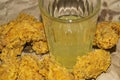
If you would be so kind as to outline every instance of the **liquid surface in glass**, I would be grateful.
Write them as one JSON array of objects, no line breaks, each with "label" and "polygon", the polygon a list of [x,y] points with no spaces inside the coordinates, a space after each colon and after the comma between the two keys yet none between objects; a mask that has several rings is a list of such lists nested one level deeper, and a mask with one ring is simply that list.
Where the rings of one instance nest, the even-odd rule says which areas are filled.
[{"label": "liquid surface in glass", "polygon": [[39,0],[40,8],[44,25],[45,29],[45,31],[48,43],[49,50],[51,55],[53,55],[56,60],[56,62],[58,62],[65,67],[69,69],[72,69],[75,64],[77,60],[77,57],[80,56],[84,55],[90,51],[91,49],[92,51],[92,44],[95,31],[98,14],[100,7],[100,0]]},{"label": "liquid surface in glass", "polygon": [[[78,22],[77,24],[73,22],[67,23],[63,23],[56,21],[51,21],[46,17],[44,15],[45,19],[44,17],[45,27],[46,25],[45,29],[48,42],[50,46],[49,45],[50,51],[50,53],[55,57],[56,61],[57,61],[67,68],[70,69],[74,66],[77,60],[77,57],[80,56],[81,56],[85,54],[91,50],[92,50],[92,43],[95,30],[96,23],[95,20],[96,22],[96,17],[91,18],[93,19],[89,19],[86,21]],[[79,18],[81,17],[73,16],[60,16],[62,17],[58,17],[62,20],[62,19],[66,20],[70,20],[71,21]],[[50,22],[49,24],[46,22]]]}]

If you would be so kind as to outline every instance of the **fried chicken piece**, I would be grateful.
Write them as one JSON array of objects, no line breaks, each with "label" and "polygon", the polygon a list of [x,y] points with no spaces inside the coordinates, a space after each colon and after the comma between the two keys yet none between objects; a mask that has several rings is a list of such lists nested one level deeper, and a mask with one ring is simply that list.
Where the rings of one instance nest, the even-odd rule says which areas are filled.
[{"label": "fried chicken piece", "polygon": [[37,56],[32,54],[25,54],[27,55],[23,55],[22,54],[19,68],[18,75],[18,79],[16,80],[75,80],[71,78],[73,78],[73,75],[69,73],[66,69],[60,66],[48,56],[45,57],[41,59]]},{"label": "fried chicken piece", "polygon": [[19,45],[23,45],[25,42],[36,41],[41,40],[45,40],[45,38],[43,28],[43,24],[42,23],[28,20],[20,20],[22,21],[16,20],[17,21],[13,21],[8,24],[4,27],[4,31],[2,32],[3,38],[2,42],[3,42],[5,46],[12,43],[14,44],[10,46],[12,47],[17,46],[17,44],[13,42],[20,39],[21,42],[23,42],[23,44],[19,44]]},{"label": "fried chicken piece", "polygon": [[16,21],[28,20],[31,21],[37,21],[37,19],[33,16],[29,15],[25,13],[20,13],[17,18]]},{"label": "fried chicken piece", "polygon": [[94,44],[98,46],[100,48],[105,49],[109,49],[113,47],[117,44],[119,37],[118,39],[118,34],[116,34],[116,33],[110,26],[108,22],[102,22],[98,24],[97,27],[96,34],[95,35]]},{"label": "fried chicken piece", "polygon": [[3,61],[1,62],[6,62],[1,64],[3,65],[0,65],[0,80],[74,80],[74,78],[72,74],[67,71],[67,69],[66,69],[55,62],[56,61],[51,58],[52,57],[47,56],[42,58],[42,59],[38,56],[34,54],[24,54],[19,57],[5,57],[7,58]]},{"label": "fried chicken piece", "polygon": [[68,72],[69,71],[65,68],[63,68],[59,66],[55,65],[51,65],[50,68],[50,70],[48,74],[48,80],[74,80],[74,76]]},{"label": "fried chicken piece", "polygon": [[10,48],[5,48],[3,49],[1,55],[0,53],[0,58],[3,62],[4,61],[8,58],[11,57],[13,58],[18,56],[19,54],[20,56],[24,47],[22,46],[12,49]]},{"label": "fried chicken piece", "polygon": [[17,78],[18,76],[17,80],[46,80],[45,77],[40,74],[39,62],[39,58],[35,55],[31,54],[33,55],[29,54],[27,55],[23,55],[22,54],[20,63],[19,68],[18,74]]},{"label": "fried chicken piece", "polygon": [[[35,51],[38,53],[46,53],[48,51],[46,45],[47,47],[47,44],[44,32],[44,28],[42,23],[37,21],[34,17],[26,14],[21,14],[17,17],[18,18],[14,20],[7,24],[3,25],[2,24],[2,28],[0,28],[0,52],[1,50],[2,52],[3,48],[7,48],[5,50],[10,49],[15,50],[16,48],[21,48],[19,49],[17,50],[21,50],[21,51],[18,51],[17,52],[16,56],[17,55],[21,54],[21,52],[22,50],[21,47],[24,47],[26,43],[30,43],[34,42],[34,43],[36,42],[41,43],[43,40],[44,46],[41,44],[44,48],[44,51],[43,48],[35,48],[36,47],[34,46],[39,46],[35,44],[35,45],[33,44]],[[40,44],[38,45],[40,46]],[[3,52],[2,54],[4,54]]]},{"label": "fried chicken piece", "polygon": [[86,55],[79,57],[78,56],[78,60],[75,66],[74,67],[73,71],[75,78],[75,80],[86,79],[88,79],[95,78],[101,74],[101,73],[106,72],[106,71],[110,65],[111,61],[110,53],[104,50],[97,49],[91,52]]},{"label": "fried chicken piece", "polygon": [[38,60],[39,58],[35,55],[31,54],[25,55],[27,54],[23,55],[19,57],[7,57],[3,62],[2,60],[2,64],[0,66],[0,80],[46,80],[44,76],[43,76],[39,73],[40,71],[39,64],[39,60]]},{"label": "fried chicken piece", "polygon": [[[57,62],[55,62],[55,60],[53,58],[47,57],[42,61],[42,63],[43,64],[41,68],[41,73],[44,74],[47,77],[47,80],[74,80],[74,76],[67,69],[59,65]],[[44,73],[44,71],[47,72],[47,74],[46,73]],[[43,67],[44,67],[44,68]],[[43,69],[42,68],[43,68]]]},{"label": "fried chicken piece", "polygon": [[36,54],[38,54],[47,53],[48,51],[48,47],[46,42],[42,41],[37,41],[39,42],[34,42],[32,43],[33,47],[32,45],[33,50],[37,51],[36,52]]},{"label": "fried chicken piece", "polygon": [[9,57],[7,58],[6,59],[6,60],[0,64],[0,80],[16,80],[17,79],[17,75],[19,63],[17,59],[15,58]]}]

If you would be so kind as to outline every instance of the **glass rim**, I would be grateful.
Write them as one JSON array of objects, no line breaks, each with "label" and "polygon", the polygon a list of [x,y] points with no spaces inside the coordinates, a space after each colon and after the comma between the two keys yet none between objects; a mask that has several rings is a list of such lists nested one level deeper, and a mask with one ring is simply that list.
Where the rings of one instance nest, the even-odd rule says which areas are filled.
[{"label": "glass rim", "polygon": [[81,22],[89,19],[96,15],[98,12],[99,14],[99,12],[101,5],[101,0],[98,0],[98,4],[92,14],[89,15],[83,18],[77,19],[75,19],[71,21],[71,19],[66,20],[64,19],[60,19],[52,16],[48,14],[49,13],[45,11],[42,6],[42,2],[41,1],[43,0],[39,0],[39,5],[38,3],[40,10],[40,14],[44,14],[44,15],[52,20],[64,23],[68,23]]}]

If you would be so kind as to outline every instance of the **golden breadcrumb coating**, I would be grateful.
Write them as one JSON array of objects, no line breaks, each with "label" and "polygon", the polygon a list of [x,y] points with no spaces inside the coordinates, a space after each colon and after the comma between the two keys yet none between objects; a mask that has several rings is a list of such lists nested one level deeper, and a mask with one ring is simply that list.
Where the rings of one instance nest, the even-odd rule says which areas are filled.
[{"label": "golden breadcrumb coating", "polygon": [[116,35],[117,33],[120,38],[120,22],[109,22],[110,27],[116,32]]},{"label": "golden breadcrumb coating", "polygon": [[93,78],[95,78],[103,72],[105,72],[109,66],[110,64],[110,56],[109,52],[107,52],[103,50],[96,50],[92,52],[91,52],[84,56],[78,58],[78,60],[75,66],[74,67],[73,72],[69,72],[66,68],[63,67],[59,64],[51,57],[48,55],[44,56],[40,58],[40,57],[34,54],[24,54],[18,57],[7,57],[0,65],[0,80],[83,80]]},{"label": "golden breadcrumb coating", "polygon": [[2,63],[2,65],[0,65],[0,80],[74,80],[74,78],[72,74],[67,71],[67,69],[60,66],[54,61],[53,60],[53,59],[48,56],[45,56],[47,57],[41,59],[37,56],[33,54],[25,54],[20,57],[15,59],[12,58],[12,57],[5,60],[5,63]]},{"label": "golden breadcrumb coating", "polygon": [[100,48],[105,49],[109,49],[113,47],[117,44],[119,37],[118,39],[118,34],[116,34],[116,32],[110,27],[108,22],[102,22],[98,24],[97,27],[97,28],[94,41],[95,45],[96,45]]},{"label": "golden breadcrumb coating", "polygon": [[111,61],[110,53],[104,50],[102,50],[98,49],[97,51],[97,49],[89,53],[88,54],[81,57],[78,57],[78,60],[75,66],[74,67],[73,71],[75,78],[75,80],[86,79],[88,79],[95,78],[103,72],[107,72],[106,71],[110,65]]},{"label": "golden breadcrumb coating", "polygon": [[[57,62],[55,62],[55,60],[52,58],[51,57],[46,57],[42,63],[42,64],[44,64],[44,66],[46,68],[46,70],[44,68],[42,72],[45,71],[47,72],[47,74],[45,72],[44,75],[46,75],[47,76],[47,80],[74,80],[74,78],[72,74],[68,72],[68,70],[66,68],[60,66]],[[46,70],[47,70],[47,71]]]},{"label": "golden breadcrumb coating", "polygon": [[20,13],[17,18],[16,20],[18,21],[27,20],[32,21],[36,21],[37,19],[33,16],[29,15],[25,13]]},{"label": "golden breadcrumb coating", "polygon": [[19,67],[18,63],[19,63],[17,59],[16,58],[8,57],[8,59],[7,57],[5,61],[1,63],[0,68],[0,80],[16,80],[17,79],[18,65]]},{"label": "golden breadcrumb coating", "polygon": [[19,55],[21,55],[23,48],[23,46],[19,47],[13,49],[9,48],[5,48],[3,49],[1,54],[0,55],[0,59],[4,61],[5,60],[10,57],[14,57],[13,58],[16,56],[17,57]]},{"label": "golden breadcrumb coating", "polygon": [[[38,46],[42,45],[42,47],[43,48],[40,48],[36,47],[38,48],[34,48],[39,45],[37,45],[35,44],[36,45],[33,44],[34,47],[33,47],[37,53],[46,53],[48,51],[47,44],[44,32],[44,28],[42,23],[37,21],[34,17],[26,14],[20,14],[16,19],[7,24],[2,25],[0,29],[1,33],[0,31],[0,51],[2,52],[3,49],[9,51],[10,49],[12,50],[16,50],[16,48],[18,49],[17,54],[15,56],[18,54],[20,54],[22,50],[21,48],[25,46],[26,43],[30,43],[34,42],[34,43],[38,42],[36,43],[41,43],[43,40],[44,45],[43,47],[43,44],[38,44],[40,45]],[[1,54],[4,55],[4,52]]]},{"label": "golden breadcrumb coating", "polygon": [[32,43],[33,47],[32,45],[33,50],[37,51],[36,52],[36,54],[40,54],[43,53],[48,52],[48,47],[46,42],[42,41],[37,41],[39,42],[34,42]]},{"label": "golden breadcrumb coating", "polygon": [[39,60],[37,56],[28,54],[29,55],[26,54],[24,55],[22,55],[21,60],[19,66],[18,72],[18,76],[17,80],[45,80],[44,77],[45,76],[43,76],[39,73],[40,71],[39,64]]},{"label": "golden breadcrumb coating", "polygon": [[43,76],[39,73],[40,71],[39,64],[40,66],[39,62],[38,57],[32,54],[27,54],[29,55],[24,54],[26,55],[22,55],[21,57],[14,59],[16,57],[12,58],[14,57],[9,58],[11,57],[6,58],[6,59],[0,66],[0,80],[47,80],[43,77],[45,76]]}]

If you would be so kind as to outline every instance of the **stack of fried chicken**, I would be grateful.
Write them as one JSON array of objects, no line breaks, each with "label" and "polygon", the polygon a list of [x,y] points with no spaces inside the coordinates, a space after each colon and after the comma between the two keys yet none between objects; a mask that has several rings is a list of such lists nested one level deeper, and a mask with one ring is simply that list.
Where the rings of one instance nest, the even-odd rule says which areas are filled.
[{"label": "stack of fried chicken", "polygon": [[[116,45],[118,40],[120,36],[120,23],[116,22],[102,22],[97,25],[97,29],[95,34],[94,45],[98,47],[100,49],[95,49],[87,54],[83,56],[78,56],[78,58],[75,65],[74,66],[72,71],[69,71],[58,63],[49,55],[48,50],[47,42],[44,31],[44,27],[42,23],[42,22],[37,21],[33,16],[26,14],[23,13],[18,16],[15,20],[11,21],[7,24],[1,25],[0,28],[0,80],[77,80],[96,79],[101,73],[106,72],[109,67],[111,63],[111,59],[110,52],[106,49],[110,49]],[[26,48],[29,48],[27,49],[29,53],[25,53]]]}]

